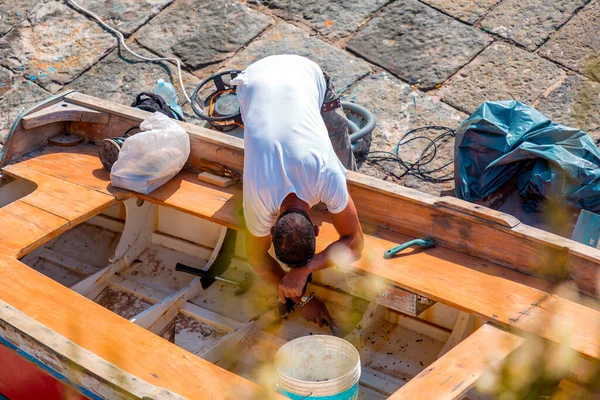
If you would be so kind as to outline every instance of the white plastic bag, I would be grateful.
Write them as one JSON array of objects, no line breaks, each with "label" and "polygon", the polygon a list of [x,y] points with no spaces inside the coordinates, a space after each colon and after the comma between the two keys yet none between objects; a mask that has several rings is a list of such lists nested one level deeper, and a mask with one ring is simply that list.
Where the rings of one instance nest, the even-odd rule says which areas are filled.
[{"label": "white plastic bag", "polygon": [[177,174],[183,167],[189,156],[190,150],[189,135],[173,120],[159,112],[155,112],[141,123],[140,128],[143,132],[133,135],[125,140],[117,160],[110,171],[111,182],[113,186],[141,193],[148,194],[165,183]]}]

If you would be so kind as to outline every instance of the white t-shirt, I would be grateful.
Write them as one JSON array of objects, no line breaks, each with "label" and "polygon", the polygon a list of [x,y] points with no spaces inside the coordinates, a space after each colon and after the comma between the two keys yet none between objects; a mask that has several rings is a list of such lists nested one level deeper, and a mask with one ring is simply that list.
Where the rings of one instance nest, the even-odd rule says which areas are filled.
[{"label": "white t-shirt", "polygon": [[320,112],[326,89],[325,79],[318,65],[306,58],[294,55],[280,55],[264,58],[251,65],[231,82],[236,86],[245,128],[244,135],[245,154],[243,178],[243,204],[247,228],[256,237],[268,236],[271,228],[276,222],[281,204],[288,194],[293,193],[311,207],[322,201],[327,205],[328,211],[335,214],[344,210],[348,202],[348,193],[346,183],[346,170],[335,154]]}]

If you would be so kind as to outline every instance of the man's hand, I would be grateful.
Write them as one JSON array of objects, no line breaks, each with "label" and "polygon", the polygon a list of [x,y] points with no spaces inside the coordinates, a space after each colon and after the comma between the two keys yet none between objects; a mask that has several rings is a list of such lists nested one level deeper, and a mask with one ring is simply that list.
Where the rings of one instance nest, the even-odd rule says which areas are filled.
[{"label": "man's hand", "polygon": [[308,321],[317,323],[321,328],[324,324],[325,320],[332,330],[335,325],[333,318],[330,315],[324,303],[315,297],[309,302],[300,309],[305,319]]},{"label": "man's hand", "polygon": [[301,297],[303,294],[303,290],[308,278],[308,275],[311,273],[304,267],[289,270],[279,283],[279,297],[281,302],[284,303],[286,298],[290,298],[292,299]]}]

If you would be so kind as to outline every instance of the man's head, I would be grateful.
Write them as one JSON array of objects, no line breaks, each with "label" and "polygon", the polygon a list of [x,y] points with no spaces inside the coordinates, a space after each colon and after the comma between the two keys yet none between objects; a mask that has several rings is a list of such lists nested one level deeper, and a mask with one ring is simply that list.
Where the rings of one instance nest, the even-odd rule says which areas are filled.
[{"label": "man's head", "polygon": [[295,210],[290,210],[281,215],[271,230],[276,257],[282,262],[290,267],[301,267],[310,261],[314,255],[316,246],[316,236],[318,232],[317,227],[313,225],[307,214],[301,211]]}]

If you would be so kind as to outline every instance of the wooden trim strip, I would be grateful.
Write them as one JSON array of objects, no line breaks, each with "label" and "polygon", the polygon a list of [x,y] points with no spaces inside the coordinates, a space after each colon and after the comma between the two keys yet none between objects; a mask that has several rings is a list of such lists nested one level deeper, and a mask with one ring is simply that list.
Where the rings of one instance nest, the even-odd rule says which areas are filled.
[{"label": "wooden trim strip", "polygon": [[422,399],[453,400],[460,399],[475,383],[485,372],[504,359],[525,342],[522,338],[486,324],[420,373],[389,398],[391,400],[407,400]]},{"label": "wooden trim strip", "polygon": [[69,340],[50,330],[32,318],[26,315],[0,299],[0,337],[20,350],[29,354],[30,360],[45,369],[50,368],[52,372],[64,377],[68,376],[71,382],[76,382],[85,395],[97,399],[108,398],[115,399],[125,399],[149,397],[155,399],[182,399],[184,398],[165,389],[154,386],[119,368]]}]

